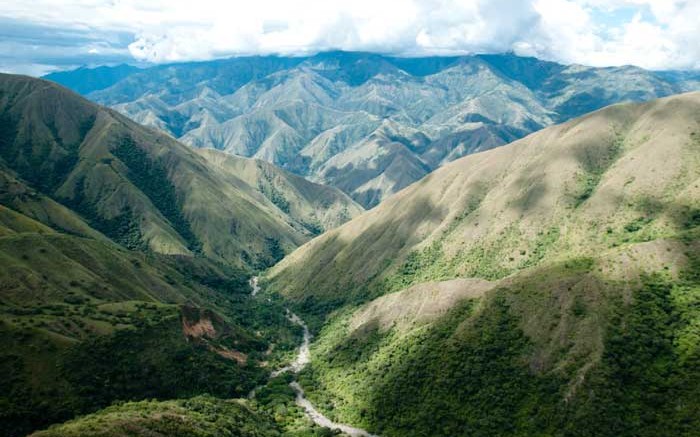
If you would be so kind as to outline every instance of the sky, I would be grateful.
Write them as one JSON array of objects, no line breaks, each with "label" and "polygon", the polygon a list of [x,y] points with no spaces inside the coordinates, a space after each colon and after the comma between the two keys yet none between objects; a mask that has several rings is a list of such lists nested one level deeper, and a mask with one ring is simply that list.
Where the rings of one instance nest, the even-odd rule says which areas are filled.
[{"label": "sky", "polygon": [[247,0],[1,0],[0,5],[0,71],[38,76],[56,70],[121,63],[142,64],[167,63],[259,54],[306,55],[328,50],[366,51],[403,56],[445,55],[510,52],[568,64],[575,63],[594,66],[631,65],[658,70],[700,68],[700,0]]}]

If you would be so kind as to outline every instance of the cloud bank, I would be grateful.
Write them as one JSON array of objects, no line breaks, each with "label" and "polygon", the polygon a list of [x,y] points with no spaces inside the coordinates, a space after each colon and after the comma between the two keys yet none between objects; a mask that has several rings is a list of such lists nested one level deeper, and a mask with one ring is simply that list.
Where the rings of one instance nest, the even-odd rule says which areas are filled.
[{"label": "cloud bank", "polygon": [[375,52],[405,56],[468,54],[511,51],[554,61],[599,66],[631,64],[652,69],[700,69],[700,0],[251,0],[246,1],[186,0],[35,0],[31,1],[7,0],[0,5],[0,68],[11,69],[13,64],[37,66],[91,64],[124,61],[158,63],[210,59],[237,55],[268,54],[299,55],[334,49]]}]

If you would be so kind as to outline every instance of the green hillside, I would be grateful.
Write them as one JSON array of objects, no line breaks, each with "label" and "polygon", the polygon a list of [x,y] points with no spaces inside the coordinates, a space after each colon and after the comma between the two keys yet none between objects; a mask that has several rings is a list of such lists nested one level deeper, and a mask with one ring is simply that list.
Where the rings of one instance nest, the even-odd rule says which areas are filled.
[{"label": "green hillside", "polygon": [[[288,182],[287,187],[296,187],[290,194],[282,188],[274,197],[264,191],[265,179],[243,181],[235,173],[241,168],[259,166],[255,161],[233,158],[223,159],[223,166],[209,166],[205,156],[176,142],[172,138],[143,127],[112,111],[99,107],[52,83],[20,76],[2,75],[0,81],[0,166],[6,180],[20,179],[38,193],[64,205],[84,218],[91,227],[124,246],[133,249],[145,249],[168,255],[191,255],[201,253],[212,259],[243,266],[260,267],[273,263],[286,253],[319,232],[357,215],[362,209],[340,191],[310,183]],[[269,165],[265,174],[269,178],[291,180],[296,178]],[[299,205],[295,209],[284,208],[288,196],[293,197]],[[323,198],[323,204],[302,204],[315,196]],[[311,194],[299,199],[297,186],[301,186]],[[308,212],[311,208],[318,212],[317,221]]]},{"label": "green hillside", "polygon": [[549,128],[504,147],[458,160],[435,172],[365,214],[301,247],[268,272],[268,287],[282,294],[313,321],[319,334],[311,349],[312,364],[300,378],[310,400],[334,420],[352,424],[384,436],[617,436],[698,435],[700,411],[700,278],[700,93],[681,95],[644,104],[613,106],[565,124]]},{"label": "green hillside", "polygon": [[[336,420],[360,426],[384,436],[486,436],[495,435],[568,436],[627,436],[698,435],[700,334],[700,290],[698,257],[688,261],[680,276],[656,274],[622,278],[604,270],[608,262],[622,263],[629,253],[603,260],[581,259],[540,267],[494,282],[429,283],[383,297],[338,316],[322,329],[312,350],[313,362],[302,379],[310,399]],[[698,245],[680,247],[687,253],[698,253]]]},{"label": "green hillside", "polygon": [[698,224],[700,126],[697,116],[700,105],[700,94],[691,93],[643,104],[616,105],[561,125],[551,127],[501,148],[463,158],[438,170],[359,217],[307,243],[276,266],[267,274],[272,287],[297,303],[313,309],[316,302],[336,306],[365,300],[424,281],[468,277],[496,280],[547,261],[598,255],[602,252],[631,244],[675,237]]},{"label": "green hillside", "polygon": [[[216,153],[194,152],[163,135],[157,134],[48,82],[17,76],[1,75],[0,80],[0,331],[2,338],[0,354],[0,435],[17,436],[108,406],[116,401],[186,398],[206,393],[221,398],[242,397],[266,379],[268,363],[277,361],[296,344],[299,333],[286,319],[282,308],[273,302],[262,305],[250,298],[249,269],[268,265],[311,236],[356,214],[361,209],[340,192],[305,181],[266,164],[264,176],[256,173],[262,164],[253,160],[232,158],[216,165]],[[266,196],[271,186],[280,186],[275,199],[279,203],[289,198],[290,208],[281,208]]]},{"label": "green hillside", "polygon": [[0,384],[0,434],[10,436],[19,435],[108,405],[117,400],[160,399],[188,397],[203,393],[224,397],[242,396],[265,379],[267,372],[260,362],[273,359],[264,353],[274,342],[280,354],[294,346],[296,334],[284,318],[282,309],[269,304],[261,308],[247,297],[250,291],[243,272],[196,258],[173,258],[130,251],[110,242],[60,233],[5,207],[0,207],[0,332],[2,336],[0,371],[5,376]]},{"label": "green hillside", "polygon": [[151,401],[133,402],[111,407],[94,414],[60,425],[52,427],[48,430],[32,434],[33,437],[74,437],[90,435],[96,437],[126,437],[138,435],[181,437],[197,436],[202,437],[236,436],[245,437],[275,437],[281,435],[272,421],[252,410],[244,404],[236,401],[225,401],[210,397],[196,397],[189,400],[157,402]]}]

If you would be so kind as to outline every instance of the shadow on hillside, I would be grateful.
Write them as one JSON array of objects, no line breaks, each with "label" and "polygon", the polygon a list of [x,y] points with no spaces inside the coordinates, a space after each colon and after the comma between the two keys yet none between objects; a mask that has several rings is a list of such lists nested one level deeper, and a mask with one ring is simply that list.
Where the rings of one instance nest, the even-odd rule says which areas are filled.
[{"label": "shadow on hillside", "polygon": [[[373,222],[369,227],[361,227],[352,222],[341,229],[346,237],[340,237],[341,232],[332,232],[316,244],[309,259],[295,274],[295,282],[303,284],[299,290],[291,290],[292,294],[305,297],[299,303],[299,309],[308,314],[327,314],[331,310],[346,304],[364,302],[374,297],[366,287],[359,287],[358,284],[364,284],[380,273],[402,255],[402,251],[422,241],[427,235],[423,229],[435,229],[446,217],[450,209],[434,204],[426,195],[406,205],[399,200],[392,202],[381,209],[368,212],[366,216],[373,216],[371,220],[364,219],[364,223]],[[384,212],[389,205],[393,208],[392,215],[393,219],[387,222],[376,220],[378,215]],[[348,277],[348,272],[356,272],[353,277]]]},{"label": "shadow on hillside", "polygon": [[[656,435],[665,425],[651,413],[659,410],[668,425],[693,429],[697,419],[691,420],[693,395],[685,386],[695,387],[699,376],[692,361],[685,363],[661,344],[672,344],[673,336],[663,337],[658,329],[678,329],[684,325],[669,325],[674,319],[669,283],[652,276],[646,276],[635,290],[635,299],[627,306],[615,297],[617,284],[599,280],[592,290],[586,263],[578,267],[565,263],[559,266],[550,266],[489,293],[476,312],[465,310],[467,302],[455,307],[422,334],[409,336],[401,343],[381,352],[379,367],[359,368],[364,374],[354,376],[358,380],[373,381],[363,397],[368,401],[360,414],[364,426],[379,434],[415,436],[424,435],[441,436],[538,435],[594,436],[605,429],[604,435]],[[549,365],[536,371],[528,363],[535,351],[552,346],[556,348]],[[529,337],[520,328],[534,323],[547,332],[545,340]],[[591,323],[601,326],[602,339],[589,338]],[[558,336],[559,325],[568,323],[564,344]],[[588,342],[590,355],[581,355],[580,342]],[[628,394],[628,386],[641,387],[642,395]],[[605,300],[591,299],[591,292],[606,294]],[[620,404],[622,415],[607,410]],[[647,391],[651,381],[660,392]],[[580,384],[575,397],[571,398],[572,388]],[[670,412],[683,408],[678,419]],[[598,347],[604,348],[600,357],[593,351]],[[655,359],[653,353],[665,354],[663,359]],[[541,305],[543,300],[553,301],[554,305]],[[667,375],[663,381],[655,380],[658,375]],[[368,351],[374,348],[373,341],[368,341]],[[601,428],[589,427],[600,422]],[[676,395],[686,396],[676,402]],[[681,435],[675,430],[668,435]]]}]

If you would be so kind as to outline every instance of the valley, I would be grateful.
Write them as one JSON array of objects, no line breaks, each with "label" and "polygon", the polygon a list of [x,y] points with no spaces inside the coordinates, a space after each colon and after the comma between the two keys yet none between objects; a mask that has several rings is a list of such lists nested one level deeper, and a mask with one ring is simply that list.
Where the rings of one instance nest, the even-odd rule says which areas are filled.
[{"label": "valley", "polygon": [[559,64],[510,54],[406,58],[354,52],[326,52],[305,57],[257,56],[157,66],[84,68],[52,75],[86,97],[47,80],[0,73],[0,373],[0,434],[10,436],[84,436],[417,437],[514,435],[559,437],[699,435],[700,397],[700,97],[694,72],[653,72],[634,67],[599,68]]},{"label": "valley", "polygon": [[385,436],[493,435],[494,429],[524,435],[693,435],[697,407],[697,333],[698,263],[697,217],[700,170],[697,151],[700,103],[697,92],[640,104],[615,105],[576,120],[544,130],[504,147],[463,158],[447,165],[354,220],[306,244],[268,271],[264,283],[283,296],[308,322],[317,339],[311,346],[311,362],[298,378],[309,400],[333,421],[352,423]]},{"label": "valley", "polygon": [[[317,425],[324,428],[337,429],[351,437],[374,437],[373,435],[364,430],[347,425],[334,422],[319,412],[305,396],[303,389],[296,380],[289,383],[296,395],[295,401],[297,405],[303,408],[309,418]],[[285,312],[288,319],[295,324],[299,325],[303,330],[302,342],[292,363],[272,372],[270,377],[275,378],[288,372],[296,374],[303,370],[310,362],[309,350],[311,341],[311,336],[308,328],[304,321],[298,316],[287,309]],[[254,296],[259,292],[258,277],[251,278],[253,289],[250,295]]]},{"label": "valley", "polygon": [[[266,379],[265,363],[280,361],[285,351],[293,349],[300,334],[273,302],[260,305],[248,298],[250,269],[267,266],[315,233],[362,210],[339,191],[314,184],[258,161],[207,153],[200,154],[49,82],[18,76],[0,75],[0,260],[0,328],[3,338],[0,366],[2,374],[0,434],[11,436],[20,435],[106,407],[119,400],[178,399],[207,394],[219,398],[241,397]],[[148,408],[179,410],[182,405],[148,403]],[[203,408],[218,408],[218,400],[203,399]],[[131,413],[123,411],[105,417],[110,421]]]}]

